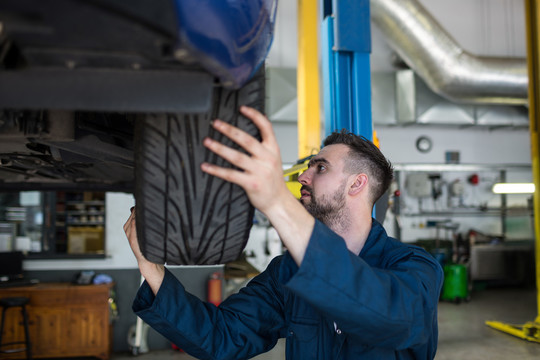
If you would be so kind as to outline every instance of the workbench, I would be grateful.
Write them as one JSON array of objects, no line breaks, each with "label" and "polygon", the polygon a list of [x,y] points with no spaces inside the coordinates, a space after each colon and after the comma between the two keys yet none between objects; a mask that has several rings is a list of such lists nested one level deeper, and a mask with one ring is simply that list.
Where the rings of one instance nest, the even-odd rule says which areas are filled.
[{"label": "workbench", "polygon": [[[42,283],[28,286],[4,288],[0,289],[0,298],[11,297],[28,297],[30,301],[27,307],[29,319],[29,328],[33,358],[88,357],[95,357],[106,360],[110,357],[112,331],[111,327],[109,302],[110,294],[113,284],[89,285],[76,285],[69,283]],[[22,325],[22,316],[19,308],[11,308],[6,313],[6,319],[2,343],[24,340],[24,329]],[[25,358],[25,352],[9,354],[3,354],[3,359],[16,359]]]}]

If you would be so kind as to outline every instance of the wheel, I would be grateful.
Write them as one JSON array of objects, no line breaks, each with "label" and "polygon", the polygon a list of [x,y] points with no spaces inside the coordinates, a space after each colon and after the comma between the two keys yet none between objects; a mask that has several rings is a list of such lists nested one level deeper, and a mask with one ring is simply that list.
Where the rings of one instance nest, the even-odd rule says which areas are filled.
[{"label": "wheel", "polygon": [[142,253],[149,261],[174,265],[191,264],[197,265],[226,263],[237,259],[245,246],[253,220],[253,209],[244,191],[240,187],[204,173],[200,169],[200,165],[204,160],[227,168],[233,166],[208,150],[201,144],[206,135],[234,148],[239,147],[211,128],[211,121],[217,118],[230,123],[259,138],[258,130],[254,124],[239,113],[239,105],[247,105],[264,112],[265,88],[265,69],[261,69],[241,90],[232,90],[216,87],[213,93],[212,109],[205,113],[148,114],[136,124],[135,172],[136,184],[135,188],[137,233]]}]

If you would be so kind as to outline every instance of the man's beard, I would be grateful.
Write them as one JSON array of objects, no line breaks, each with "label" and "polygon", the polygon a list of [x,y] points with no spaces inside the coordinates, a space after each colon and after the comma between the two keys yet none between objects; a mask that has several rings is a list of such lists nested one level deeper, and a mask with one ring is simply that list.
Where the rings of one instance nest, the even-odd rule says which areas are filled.
[{"label": "man's beard", "polygon": [[314,194],[310,186],[303,185],[302,188],[310,192],[310,201],[306,203],[302,202],[307,211],[313,216],[334,231],[338,233],[344,232],[349,228],[350,222],[350,215],[346,209],[345,204],[345,196],[344,192],[346,184],[345,180],[340,187],[335,191],[333,195],[324,195],[319,198]]}]

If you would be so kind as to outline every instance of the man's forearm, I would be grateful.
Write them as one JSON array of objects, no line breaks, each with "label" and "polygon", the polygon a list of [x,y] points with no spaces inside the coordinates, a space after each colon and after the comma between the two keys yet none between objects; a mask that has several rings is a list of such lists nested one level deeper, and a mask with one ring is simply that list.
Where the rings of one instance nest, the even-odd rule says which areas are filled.
[{"label": "man's forearm", "polygon": [[164,277],[164,269],[163,265],[156,264],[149,261],[144,257],[140,249],[137,237],[136,229],[135,210],[135,206],[130,209],[131,213],[123,228],[126,234],[128,241],[136,259],[142,276],[144,277],[155,295],[156,295],[160,287]]},{"label": "man's forearm", "polygon": [[155,295],[157,295],[163,281],[165,273],[164,266],[162,265],[152,263],[148,262],[139,263],[139,268],[142,276],[143,276]]},{"label": "man's forearm", "polygon": [[315,220],[292,194],[283,198],[279,205],[268,210],[265,214],[278,233],[283,243],[297,264],[301,265],[307,247],[315,224]]}]

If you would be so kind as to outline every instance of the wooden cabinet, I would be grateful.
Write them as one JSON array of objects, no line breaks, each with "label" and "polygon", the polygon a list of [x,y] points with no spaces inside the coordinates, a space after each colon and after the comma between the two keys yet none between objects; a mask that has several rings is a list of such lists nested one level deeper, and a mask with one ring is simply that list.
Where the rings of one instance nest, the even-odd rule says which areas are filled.
[{"label": "wooden cabinet", "polygon": [[[30,302],[27,308],[29,316],[29,326],[33,357],[37,358],[58,357],[97,357],[103,359],[108,359],[110,354],[112,332],[109,311],[110,284],[102,285],[76,285],[60,283],[45,283],[32,286],[0,289],[0,298],[15,296],[25,296],[30,298]],[[24,340],[24,331],[22,325],[22,318],[19,308],[11,308],[6,313],[6,320],[2,343]],[[25,358],[25,353],[21,352],[7,355],[2,353],[2,358],[11,359]]]}]

